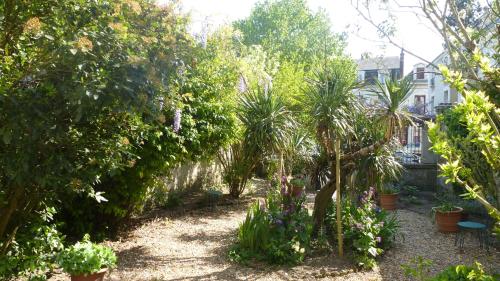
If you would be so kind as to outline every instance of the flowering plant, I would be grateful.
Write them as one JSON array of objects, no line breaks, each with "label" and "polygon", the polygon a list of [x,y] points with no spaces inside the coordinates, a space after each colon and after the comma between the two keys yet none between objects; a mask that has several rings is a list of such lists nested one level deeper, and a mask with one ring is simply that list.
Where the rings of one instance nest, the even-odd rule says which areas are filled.
[{"label": "flowering plant", "polygon": [[[366,268],[371,268],[377,263],[375,259],[383,253],[385,249],[389,248],[394,240],[397,230],[399,226],[394,216],[391,216],[380,208],[374,202],[375,190],[372,186],[360,196],[357,203],[346,198],[342,204],[343,207],[342,212],[345,247],[352,249],[355,262],[360,266]],[[333,204],[329,208],[326,220],[328,225],[336,225],[336,210]],[[331,229],[335,231],[335,226]]]},{"label": "flowering plant", "polygon": [[244,222],[240,225],[238,239],[238,243],[234,246],[230,252],[230,258],[235,261],[240,262],[246,262],[252,259],[263,260],[273,264],[296,264],[302,261],[306,253],[310,240],[310,235],[312,231],[312,222],[307,210],[303,205],[305,197],[292,198],[287,192],[285,187],[279,193],[277,189],[269,192],[265,200],[260,200],[254,203],[251,207]]}]

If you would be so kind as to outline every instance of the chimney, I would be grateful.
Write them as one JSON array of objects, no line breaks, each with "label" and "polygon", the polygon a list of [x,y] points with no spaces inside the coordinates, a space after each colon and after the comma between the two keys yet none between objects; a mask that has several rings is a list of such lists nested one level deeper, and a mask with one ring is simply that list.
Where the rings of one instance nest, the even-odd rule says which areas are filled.
[{"label": "chimney", "polygon": [[401,48],[400,59],[400,78],[399,76],[400,80],[403,76],[404,78],[404,50],[405,49]]}]

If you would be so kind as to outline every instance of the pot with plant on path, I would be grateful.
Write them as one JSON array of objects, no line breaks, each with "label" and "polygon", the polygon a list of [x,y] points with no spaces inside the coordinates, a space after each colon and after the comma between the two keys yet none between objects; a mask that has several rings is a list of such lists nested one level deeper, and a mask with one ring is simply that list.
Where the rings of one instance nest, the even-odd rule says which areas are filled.
[{"label": "pot with plant on path", "polygon": [[78,242],[66,249],[59,255],[58,260],[59,266],[67,273],[71,275],[71,281],[100,281],[104,280],[105,273],[110,269],[116,266],[117,257],[111,248],[90,242],[90,237],[87,233],[81,242]]},{"label": "pot with plant on path", "polygon": [[292,188],[291,193],[292,197],[299,197],[302,193],[304,189],[305,185],[305,180],[301,177],[294,177],[290,182],[290,184]]},{"label": "pot with plant on path", "polygon": [[445,203],[441,205],[433,208],[432,209],[435,216],[435,220],[439,231],[443,233],[449,233],[458,232],[459,230],[457,223],[461,220],[463,208],[452,205],[451,203]]},{"label": "pot with plant on path", "polygon": [[386,184],[381,186],[380,190],[379,188],[379,193],[380,207],[385,210],[393,210],[397,209],[397,203],[399,196],[399,189],[397,189],[394,185]]}]

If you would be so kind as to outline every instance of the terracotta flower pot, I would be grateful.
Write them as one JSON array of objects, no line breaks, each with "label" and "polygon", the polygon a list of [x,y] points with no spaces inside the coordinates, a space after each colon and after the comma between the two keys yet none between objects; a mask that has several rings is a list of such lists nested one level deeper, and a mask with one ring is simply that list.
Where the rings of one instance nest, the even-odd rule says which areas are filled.
[{"label": "terracotta flower pot", "polygon": [[292,188],[292,197],[299,197],[301,194],[304,188],[303,186],[299,186],[293,185]]},{"label": "terracotta flower pot", "polygon": [[381,208],[382,208],[385,210],[392,210],[397,209],[397,204],[396,204],[398,199],[399,193],[394,193],[396,194],[381,194],[379,195],[380,203]]},{"label": "terracotta flower pot", "polygon": [[72,275],[71,277],[71,281],[103,281],[104,279],[104,277],[107,271],[107,269],[106,268],[94,273],[86,275]]},{"label": "terracotta flower pot", "polygon": [[449,233],[458,232],[459,229],[457,223],[461,220],[462,214],[463,209],[459,207],[455,207],[455,210],[447,212],[443,212],[438,209],[435,210],[435,215],[436,223],[438,227],[438,230],[443,233]]}]

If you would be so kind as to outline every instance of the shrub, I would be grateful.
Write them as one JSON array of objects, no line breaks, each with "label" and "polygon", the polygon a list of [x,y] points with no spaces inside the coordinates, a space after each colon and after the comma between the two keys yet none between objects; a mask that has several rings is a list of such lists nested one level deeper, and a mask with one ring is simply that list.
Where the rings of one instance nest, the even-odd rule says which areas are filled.
[{"label": "shrub", "polygon": [[309,246],[312,229],[312,221],[307,210],[303,205],[304,201],[304,197],[298,198],[292,198],[286,194],[281,194],[276,191],[270,191],[267,196],[265,202],[256,202],[250,207],[245,220],[240,226],[238,232],[238,243],[234,246],[230,252],[230,257],[233,261],[245,263],[252,259],[265,261],[272,264],[296,264],[302,262]]},{"label": "shrub", "polygon": [[87,233],[84,237],[82,242],[78,242],[66,249],[59,255],[58,260],[60,267],[66,272],[72,275],[85,275],[95,273],[105,268],[114,268],[118,259],[112,249],[101,245],[95,244],[90,241],[90,237]]},{"label": "shrub", "polygon": [[[0,280],[8,280],[15,277],[23,277],[29,280],[47,280],[47,273],[55,267],[56,255],[64,248],[62,243],[64,238],[56,229],[54,225],[48,225],[38,222],[26,226],[19,230],[16,238],[11,244],[8,250],[0,260]],[[3,249],[3,244],[0,242],[0,249]]]},{"label": "shrub", "polygon": [[164,207],[169,208],[174,208],[183,205],[182,196],[181,192],[173,190],[168,192],[167,200],[166,201]]},{"label": "shrub", "polygon": [[[364,193],[357,204],[346,198],[342,204],[342,212],[345,248],[350,248],[353,252],[353,257],[358,266],[365,268],[371,268],[377,263],[375,259],[383,253],[383,251],[391,247],[397,233],[399,226],[395,216],[389,214],[374,204],[373,199],[374,190],[370,189],[369,191]],[[326,221],[328,226],[331,226],[332,235],[336,236],[336,209],[334,204],[331,204],[328,210]]]},{"label": "shrub", "polygon": [[473,266],[458,265],[449,267],[428,281],[458,281],[462,280],[466,281],[491,281],[498,280],[499,276],[495,276],[489,275],[485,273],[481,264],[476,262]]}]

